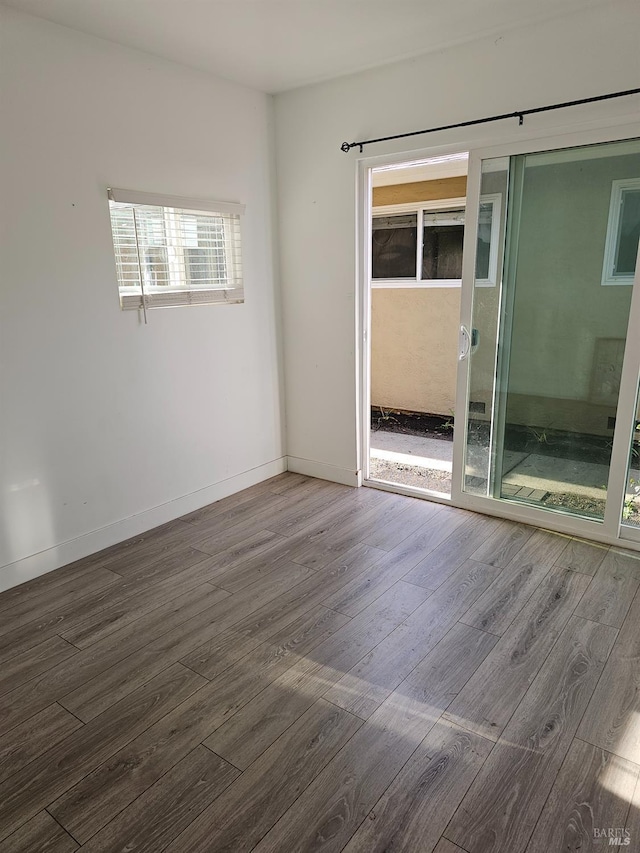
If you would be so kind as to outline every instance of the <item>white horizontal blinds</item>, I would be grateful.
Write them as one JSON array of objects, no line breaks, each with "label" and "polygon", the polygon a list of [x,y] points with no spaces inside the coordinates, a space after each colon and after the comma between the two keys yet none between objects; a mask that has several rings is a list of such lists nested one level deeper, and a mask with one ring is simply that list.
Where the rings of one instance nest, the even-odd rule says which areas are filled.
[{"label": "white horizontal blinds", "polygon": [[[221,204],[222,212],[142,203],[120,200],[125,191],[110,191],[110,206],[113,238],[121,304],[125,308],[147,308],[202,304],[217,302],[237,303],[244,301],[241,252],[240,205]],[[145,194],[130,193],[138,199]]]}]

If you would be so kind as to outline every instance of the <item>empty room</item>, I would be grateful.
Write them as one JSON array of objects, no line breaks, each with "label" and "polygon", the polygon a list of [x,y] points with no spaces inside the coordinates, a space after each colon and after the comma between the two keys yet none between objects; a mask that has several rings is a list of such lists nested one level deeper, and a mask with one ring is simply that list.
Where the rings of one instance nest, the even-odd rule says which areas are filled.
[{"label": "empty room", "polygon": [[640,853],[640,7],[635,0],[47,0],[0,0],[0,853],[598,853],[615,846]]}]

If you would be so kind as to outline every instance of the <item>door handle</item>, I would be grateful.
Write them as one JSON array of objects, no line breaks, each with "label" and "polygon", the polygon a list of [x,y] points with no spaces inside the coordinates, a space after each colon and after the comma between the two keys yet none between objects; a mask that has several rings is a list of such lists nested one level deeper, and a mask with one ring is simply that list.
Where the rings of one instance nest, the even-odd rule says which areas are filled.
[{"label": "door handle", "polygon": [[463,324],[460,328],[459,347],[459,361],[467,359],[470,353],[474,354],[478,347],[480,337],[478,329],[472,327],[471,334]]},{"label": "door handle", "polygon": [[459,352],[458,357],[460,362],[467,359],[471,350],[471,337],[467,328],[463,325],[460,326],[459,343]]}]

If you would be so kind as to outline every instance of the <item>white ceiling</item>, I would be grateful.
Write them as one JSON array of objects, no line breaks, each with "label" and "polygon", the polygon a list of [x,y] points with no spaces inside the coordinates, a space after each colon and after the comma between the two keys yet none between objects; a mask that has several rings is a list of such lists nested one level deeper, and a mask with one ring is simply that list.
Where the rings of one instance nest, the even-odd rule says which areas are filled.
[{"label": "white ceiling", "polygon": [[112,41],[215,74],[262,91],[274,93],[392,62],[492,34],[496,35],[527,23],[581,11],[590,6],[610,4],[613,0],[1,0],[6,5]]}]

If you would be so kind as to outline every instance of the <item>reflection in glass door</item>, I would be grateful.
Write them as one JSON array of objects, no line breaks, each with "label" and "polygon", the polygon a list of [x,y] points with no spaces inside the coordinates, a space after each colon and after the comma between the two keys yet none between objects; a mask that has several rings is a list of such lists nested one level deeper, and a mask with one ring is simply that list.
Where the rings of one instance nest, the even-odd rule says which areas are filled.
[{"label": "reflection in glass door", "polygon": [[[640,141],[636,140],[482,161],[481,197],[496,196],[505,215],[496,244],[499,274],[494,288],[476,280],[473,295],[472,327],[469,334],[468,412],[463,490],[467,493],[518,502],[600,521],[604,518],[640,223]],[[628,482],[629,501],[640,474],[633,444]]]},{"label": "reflection in glass door", "polygon": [[639,391],[634,427],[631,442],[627,471],[625,495],[622,513],[622,524],[640,532],[640,393]]}]

